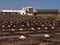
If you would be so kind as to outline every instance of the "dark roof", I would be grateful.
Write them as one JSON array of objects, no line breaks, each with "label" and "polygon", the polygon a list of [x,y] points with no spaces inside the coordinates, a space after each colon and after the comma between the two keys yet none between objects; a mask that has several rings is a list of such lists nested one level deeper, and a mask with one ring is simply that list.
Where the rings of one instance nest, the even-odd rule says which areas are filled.
[{"label": "dark roof", "polygon": [[58,12],[58,9],[37,9],[37,12]]}]

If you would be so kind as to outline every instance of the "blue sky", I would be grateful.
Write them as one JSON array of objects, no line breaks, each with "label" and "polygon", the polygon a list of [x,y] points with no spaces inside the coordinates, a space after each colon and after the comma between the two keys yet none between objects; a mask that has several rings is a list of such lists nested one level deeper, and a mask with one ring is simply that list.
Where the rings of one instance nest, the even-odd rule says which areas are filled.
[{"label": "blue sky", "polygon": [[60,0],[0,0],[0,9],[21,9],[22,7],[31,6],[38,9],[60,9]]}]

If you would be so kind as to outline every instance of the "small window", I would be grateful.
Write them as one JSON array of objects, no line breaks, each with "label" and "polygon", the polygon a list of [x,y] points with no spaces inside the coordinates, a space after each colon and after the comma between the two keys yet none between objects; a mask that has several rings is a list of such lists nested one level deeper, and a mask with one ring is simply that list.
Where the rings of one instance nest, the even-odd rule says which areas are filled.
[{"label": "small window", "polygon": [[19,14],[17,12],[14,14]]},{"label": "small window", "polygon": [[9,11],[9,16],[11,14]]},{"label": "small window", "polygon": [[7,15],[7,12],[4,13]]}]

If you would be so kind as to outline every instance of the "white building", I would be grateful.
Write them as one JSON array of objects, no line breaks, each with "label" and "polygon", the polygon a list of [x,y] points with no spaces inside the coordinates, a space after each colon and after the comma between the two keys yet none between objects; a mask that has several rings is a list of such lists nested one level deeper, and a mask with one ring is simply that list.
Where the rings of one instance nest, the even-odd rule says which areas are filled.
[{"label": "white building", "polygon": [[[6,13],[4,12],[9,13],[13,13],[11,12],[16,13],[18,13],[22,15],[33,15],[33,7],[23,7],[22,10],[0,10],[0,12]],[[8,15],[8,14],[7,13],[7,15]]]}]

